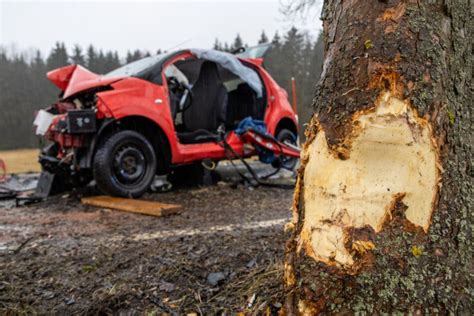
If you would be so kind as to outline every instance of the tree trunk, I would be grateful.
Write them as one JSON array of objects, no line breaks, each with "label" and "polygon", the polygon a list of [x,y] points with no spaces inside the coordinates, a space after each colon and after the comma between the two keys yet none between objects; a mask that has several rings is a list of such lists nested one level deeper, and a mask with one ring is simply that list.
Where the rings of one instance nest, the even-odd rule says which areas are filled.
[{"label": "tree trunk", "polygon": [[473,176],[471,150],[473,142],[471,112],[472,41],[471,26],[471,6],[468,0],[434,0],[430,1],[402,0],[325,0],[322,16],[325,45],[325,62],[313,103],[314,116],[307,130],[293,207],[293,233],[287,244],[285,268],[286,299],[285,308],[288,314],[401,312],[424,313],[468,312],[474,310],[473,293],[470,284],[472,269],[471,213]]}]

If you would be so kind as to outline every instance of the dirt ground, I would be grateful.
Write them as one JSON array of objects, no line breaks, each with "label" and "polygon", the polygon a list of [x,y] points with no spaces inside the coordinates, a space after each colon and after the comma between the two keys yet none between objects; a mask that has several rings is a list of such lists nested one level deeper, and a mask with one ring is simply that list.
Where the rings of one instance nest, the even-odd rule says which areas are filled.
[{"label": "dirt ground", "polygon": [[221,182],[215,186],[187,189],[180,189],[165,193],[148,193],[144,199],[184,205],[181,214],[164,217],[155,217],[96,208],[80,204],[81,193],[77,192],[55,197],[39,204],[17,208],[4,203],[0,210],[0,314],[30,314],[34,313],[87,314],[119,313],[152,315],[166,313],[171,315],[188,313],[229,315],[239,312],[278,312],[282,302],[282,265],[284,245],[287,237],[282,228],[290,217],[292,190],[263,187],[251,190],[240,185],[236,188],[228,183]]}]

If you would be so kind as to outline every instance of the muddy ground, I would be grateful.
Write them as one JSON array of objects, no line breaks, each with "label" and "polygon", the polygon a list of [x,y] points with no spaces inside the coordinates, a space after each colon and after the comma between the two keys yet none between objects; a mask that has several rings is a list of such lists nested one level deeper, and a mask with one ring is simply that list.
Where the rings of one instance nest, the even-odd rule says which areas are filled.
[{"label": "muddy ground", "polygon": [[282,228],[290,217],[292,190],[262,187],[252,190],[241,185],[236,187],[227,181],[215,186],[177,189],[166,193],[148,193],[144,199],[184,205],[181,214],[164,217],[155,217],[102,209],[80,204],[80,196],[91,193],[78,192],[52,198],[44,202],[26,207],[0,206],[0,314],[58,313],[63,314],[100,314],[104,313],[151,314],[175,314],[196,313],[204,315],[217,314],[234,314],[238,312],[277,312],[282,302],[282,265],[284,244],[287,237]]}]

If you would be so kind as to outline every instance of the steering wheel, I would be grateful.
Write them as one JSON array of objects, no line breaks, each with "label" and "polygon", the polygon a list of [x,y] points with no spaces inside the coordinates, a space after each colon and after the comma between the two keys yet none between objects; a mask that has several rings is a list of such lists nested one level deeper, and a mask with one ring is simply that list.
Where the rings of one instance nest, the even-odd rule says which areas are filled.
[{"label": "steering wheel", "polygon": [[184,89],[184,91],[181,98],[179,102],[179,110],[182,112],[186,110],[191,106],[193,98],[193,93],[190,85],[185,83],[180,83],[182,88]]},{"label": "steering wheel", "polygon": [[176,77],[170,77],[167,79],[168,89],[174,92],[182,86]]},{"label": "steering wheel", "polygon": [[182,112],[189,108],[190,107],[192,103],[193,95],[190,85],[186,83],[179,81],[176,77],[172,76],[168,78],[167,77],[167,82],[169,90],[173,92],[174,95],[180,96],[178,104],[178,112]]}]

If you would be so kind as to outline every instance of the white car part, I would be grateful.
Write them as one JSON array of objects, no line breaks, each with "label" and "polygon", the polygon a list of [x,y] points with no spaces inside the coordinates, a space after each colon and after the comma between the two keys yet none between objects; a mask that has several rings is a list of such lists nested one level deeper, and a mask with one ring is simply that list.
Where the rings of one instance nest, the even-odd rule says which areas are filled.
[{"label": "white car part", "polygon": [[52,114],[44,110],[40,110],[36,116],[35,121],[34,119],[33,125],[36,126],[36,135],[45,135],[51,124],[55,116],[55,115]]}]

